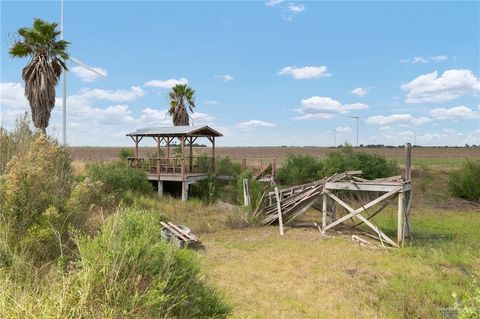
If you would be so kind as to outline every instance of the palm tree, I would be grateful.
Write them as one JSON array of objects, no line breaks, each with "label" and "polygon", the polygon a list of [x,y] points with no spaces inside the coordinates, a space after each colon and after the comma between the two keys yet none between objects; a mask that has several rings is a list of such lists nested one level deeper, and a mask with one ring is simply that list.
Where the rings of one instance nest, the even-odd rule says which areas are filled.
[{"label": "palm tree", "polygon": [[19,28],[18,35],[23,39],[14,42],[9,52],[10,56],[20,58],[31,57],[30,62],[23,68],[22,77],[25,82],[25,94],[30,104],[34,126],[46,136],[46,129],[48,126],[51,112],[55,104],[55,87],[63,70],[68,70],[64,62],[69,57],[67,51],[69,42],[62,40],[56,40],[60,33],[57,29],[58,23],[50,23],[35,17],[32,28]]},{"label": "palm tree", "polygon": [[195,100],[194,96],[195,92],[192,88],[189,87],[185,84],[176,84],[169,93],[170,106],[169,113],[172,117],[173,122],[174,126],[189,126],[189,116],[188,111],[185,104],[188,104],[189,111],[193,113],[193,108],[195,108]]}]

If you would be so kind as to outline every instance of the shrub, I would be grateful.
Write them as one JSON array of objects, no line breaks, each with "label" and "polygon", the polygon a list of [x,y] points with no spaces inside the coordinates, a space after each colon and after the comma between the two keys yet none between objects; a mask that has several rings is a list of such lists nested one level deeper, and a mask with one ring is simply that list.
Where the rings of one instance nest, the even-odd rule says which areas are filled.
[{"label": "shrub", "polygon": [[1,181],[1,193],[3,221],[15,229],[19,237],[29,229],[42,232],[58,217],[62,214],[65,202],[68,198],[73,184],[73,174],[70,164],[70,159],[66,150],[42,135],[29,145],[24,153],[15,155],[8,164]]},{"label": "shrub", "polygon": [[243,183],[243,179],[249,179],[250,206],[251,208],[255,208],[259,205],[261,197],[264,191],[264,187],[261,182],[253,180],[253,173],[247,170],[243,172],[237,177],[236,182],[236,200],[238,204],[243,205],[244,203]]},{"label": "shrub", "polygon": [[15,127],[12,131],[8,131],[2,127],[0,127],[0,175],[3,174],[7,166],[7,164],[13,156],[24,153],[34,138],[35,135],[31,129],[28,112],[25,112],[21,117],[17,118]]},{"label": "shrub", "polygon": [[119,158],[124,161],[128,159],[127,158],[135,156],[134,155],[133,150],[128,148],[121,148],[119,152]]},{"label": "shrub", "polygon": [[462,164],[462,166],[460,170],[451,173],[449,178],[448,187],[451,194],[456,197],[461,198],[472,201],[480,202],[480,160],[466,159]]},{"label": "shrub", "polygon": [[[25,282],[21,285],[13,279],[15,271],[12,266],[9,275],[2,277],[2,292],[0,292],[0,314],[6,317],[36,318],[225,318],[229,312],[229,307],[223,303],[218,293],[207,284],[193,252],[177,248],[162,241],[160,231],[162,218],[157,212],[124,210],[107,219],[96,236],[78,236],[76,240],[78,247],[78,259],[65,268],[65,273],[58,272],[53,266],[42,278]],[[27,265],[16,265],[28,271]]]},{"label": "shrub", "polygon": [[350,170],[362,170],[364,178],[371,179],[392,176],[398,173],[398,166],[396,162],[392,160],[388,160],[383,156],[376,154],[370,154],[363,152],[355,152],[352,147],[346,146],[339,150],[328,154],[328,156],[324,163],[323,174],[324,176],[328,176]]},{"label": "shrub", "polygon": [[287,158],[285,164],[278,171],[277,176],[280,183],[288,185],[294,185],[303,184],[317,180],[321,178],[321,175],[323,166],[322,161],[314,157],[306,155],[296,155],[290,154]]},{"label": "shrub", "polygon": [[152,186],[147,179],[145,173],[141,171],[127,168],[123,163],[111,162],[113,163],[97,163],[90,165],[86,168],[85,177],[89,178],[92,181],[98,181],[102,182],[106,193],[112,193],[120,197],[122,197],[126,191],[131,191],[143,193],[147,193],[152,191]]},{"label": "shrub", "polygon": [[216,173],[217,175],[226,176],[231,176],[235,177],[239,175],[242,171],[241,166],[239,163],[235,163],[228,157],[221,157],[223,158],[218,158],[216,164]]}]

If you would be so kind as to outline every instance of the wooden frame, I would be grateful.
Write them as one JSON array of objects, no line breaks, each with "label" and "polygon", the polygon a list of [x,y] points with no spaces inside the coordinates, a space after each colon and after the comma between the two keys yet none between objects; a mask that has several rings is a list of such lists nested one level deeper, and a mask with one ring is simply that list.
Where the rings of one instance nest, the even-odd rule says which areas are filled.
[{"label": "wooden frame", "polygon": [[[411,239],[411,217],[412,197],[411,168],[411,146],[409,142],[405,146],[405,168],[402,176],[396,176],[372,180],[368,180],[354,175],[360,175],[362,171],[352,171],[334,175],[315,182],[296,186],[280,191],[270,192],[264,200],[263,211],[265,216],[262,222],[265,226],[277,220],[283,231],[283,224],[290,225],[294,224],[293,220],[307,211],[311,207],[318,209],[315,205],[318,201],[322,201],[321,213],[322,213],[321,233],[325,234],[329,230],[344,223],[348,220],[359,220],[351,228],[364,224],[377,235],[382,244],[386,243],[394,247],[399,247],[403,246],[405,239]],[[398,198],[397,215],[397,234],[396,242],[387,236],[380,228],[371,221],[373,217],[384,209],[396,196]],[[378,192],[382,194],[356,209],[352,207],[340,198],[334,191]],[[347,214],[337,219],[335,211],[335,204],[347,209]],[[376,206],[381,206],[374,212],[368,215],[368,209]],[[332,201],[330,219],[328,220],[328,213],[329,201]]]}]

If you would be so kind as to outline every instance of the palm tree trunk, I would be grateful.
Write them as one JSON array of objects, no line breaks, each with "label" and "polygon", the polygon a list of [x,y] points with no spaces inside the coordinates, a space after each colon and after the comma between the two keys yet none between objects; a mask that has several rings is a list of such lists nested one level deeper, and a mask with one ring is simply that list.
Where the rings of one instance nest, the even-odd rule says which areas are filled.
[{"label": "palm tree trunk", "polygon": [[47,137],[47,132],[45,127],[42,127],[40,130],[42,134],[46,137]]}]

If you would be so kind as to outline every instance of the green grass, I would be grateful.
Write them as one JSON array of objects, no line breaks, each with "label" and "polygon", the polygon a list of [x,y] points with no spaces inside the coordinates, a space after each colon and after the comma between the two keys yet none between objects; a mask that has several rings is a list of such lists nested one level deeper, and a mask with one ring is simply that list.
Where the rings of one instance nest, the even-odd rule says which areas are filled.
[{"label": "green grass", "polygon": [[[235,305],[233,317],[238,318],[319,318],[326,317],[343,318],[347,317],[412,318],[443,318],[443,310],[454,306],[453,292],[460,297],[472,288],[473,278],[480,277],[480,232],[480,215],[476,212],[444,211],[424,208],[413,211],[413,241],[403,249],[371,250],[353,244],[349,236],[331,231],[332,237],[322,237],[315,229],[287,229],[285,237],[279,237],[276,227],[268,227],[223,231],[203,236],[207,251],[201,255],[204,267],[210,272],[212,280],[225,292],[231,303]],[[392,206],[375,220],[392,238],[395,233],[395,210]]]},{"label": "green grass", "polygon": [[425,165],[429,166],[433,165],[438,166],[447,166],[460,167],[462,162],[464,161],[464,158],[460,157],[426,157],[424,158],[414,158],[412,159],[412,163],[414,166]]}]

